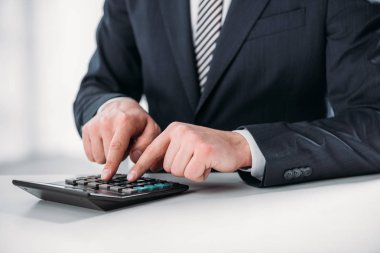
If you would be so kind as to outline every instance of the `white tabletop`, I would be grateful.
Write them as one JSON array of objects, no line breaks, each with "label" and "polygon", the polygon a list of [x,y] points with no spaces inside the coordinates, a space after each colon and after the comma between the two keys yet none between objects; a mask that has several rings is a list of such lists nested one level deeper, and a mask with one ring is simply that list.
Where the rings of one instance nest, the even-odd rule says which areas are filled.
[{"label": "white tabletop", "polygon": [[103,252],[219,252],[319,252],[362,252],[380,252],[380,175],[333,180],[291,186],[262,189],[255,188],[245,185],[236,174],[212,174],[206,183],[198,184],[192,183],[165,175],[155,175],[155,177],[165,177],[190,184],[190,191],[186,194],[108,212],[98,211],[45,201],[41,201],[11,184],[11,179],[18,179],[47,182],[60,180],[73,175],[0,175],[0,251],[5,253],[20,252]]}]

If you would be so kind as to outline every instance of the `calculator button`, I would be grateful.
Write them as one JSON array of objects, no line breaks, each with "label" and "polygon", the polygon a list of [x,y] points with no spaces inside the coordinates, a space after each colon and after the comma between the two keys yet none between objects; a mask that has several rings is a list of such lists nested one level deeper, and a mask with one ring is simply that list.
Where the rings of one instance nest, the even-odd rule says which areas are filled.
[{"label": "calculator button", "polygon": [[86,185],[89,183],[87,181],[83,180],[78,180],[77,183],[79,185]]},{"label": "calculator button", "polygon": [[132,188],[134,186],[132,185],[128,183],[129,184],[125,184],[124,187],[128,188]]},{"label": "calculator button", "polygon": [[67,179],[66,178],[65,183],[71,185],[75,185],[73,186],[77,185],[77,180],[73,178],[69,179]]},{"label": "calculator button", "polygon": [[117,174],[113,176],[112,179],[113,180],[121,179],[125,178],[125,175]]},{"label": "calculator button", "polygon": [[136,190],[128,188],[125,188],[121,190],[122,193],[131,194],[136,193]]},{"label": "calculator button", "polygon": [[132,189],[136,190],[139,191],[139,192],[148,190],[144,187],[140,186],[137,186]]},{"label": "calculator button", "polygon": [[156,186],[156,187],[160,189],[169,188],[171,185],[167,183],[158,183],[154,185]]},{"label": "calculator button", "polygon": [[145,188],[146,189],[151,191],[156,189],[157,188],[153,185],[146,185]]},{"label": "calculator button", "polygon": [[96,182],[89,182],[88,185],[88,187],[99,188],[97,187],[101,184],[100,183]]},{"label": "calculator button", "polygon": [[123,189],[121,187],[117,186],[111,186],[110,189],[110,191],[117,192],[121,191]]},{"label": "calculator button", "polygon": [[106,190],[110,189],[108,188],[111,187],[111,185],[105,184],[100,184],[99,187],[99,189]]},{"label": "calculator button", "polygon": [[153,185],[157,188],[163,188],[163,185],[161,183],[157,183]]}]

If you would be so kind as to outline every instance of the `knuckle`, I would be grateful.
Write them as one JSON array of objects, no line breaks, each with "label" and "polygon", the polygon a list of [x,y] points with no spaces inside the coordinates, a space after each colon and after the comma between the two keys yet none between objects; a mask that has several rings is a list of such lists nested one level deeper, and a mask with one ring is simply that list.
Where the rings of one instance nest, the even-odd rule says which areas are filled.
[{"label": "knuckle", "polygon": [[120,151],[123,150],[123,145],[121,141],[115,141],[111,143],[110,148],[111,149],[116,151]]},{"label": "knuckle", "polygon": [[186,167],[185,171],[184,172],[184,176],[189,179],[195,181],[198,176],[197,174],[199,169],[200,168],[196,168],[193,166],[191,167]]},{"label": "knuckle", "polygon": [[104,114],[99,115],[99,121],[104,124],[104,123],[108,121],[109,118],[108,115],[103,113]]},{"label": "knuckle", "polygon": [[103,126],[107,127],[111,125],[111,119],[108,115],[104,115],[104,114],[100,116],[99,120],[102,126]]},{"label": "knuckle", "polygon": [[195,132],[191,131],[190,131],[186,133],[186,139],[192,143],[199,144],[203,143],[203,141],[201,137]]},{"label": "knuckle", "polygon": [[102,132],[108,132],[106,133],[112,132],[112,126],[111,122],[107,121],[106,121],[101,124],[101,128]]},{"label": "knuckle", "polygon": [[177,126],[179,123],[178,121],[174,121],[168,125],[170,126],[168,127],[172,127],[172,128]]},{"label": "knuckle", "polygon": [[171,173],[173,175],[177,177],[181,177],[184,176],[182,172],[181,174],[181,172],[176,170],[172,170]]},{"label": "knuckle", "polygon": [[165,157],[162,165],[162,166],[165,171],[169,173],[171,172],[171,168],[170,167],[171,165],[167,159],[165,161]]},{"label": "knuckle", "polygon": [[88,127],[89,129],[88,123],[87,123],[82,127],[82,131],[84,135],[86,133],[87,134],[89,130]]},{"label": "knuckle", "polygon": [[96,163],[101,164],[105,164],[106,161],[104,157],[97,157],[95,161]]},{"label": "knuckle", "polygon": [[170,172],[170,164],[167,158],[166,160],[164,157],[163,167],[166,172]]},{"label": "knuckle", "polygon": [[191,180],[195,179],[195,177],[193,173],[189,170],[185,170],[184,175],[184,177],[190,180]]},{"label": "knuckle", "polygon": [[214,149],[213,148],[212,146],[205,143],[201,143],[198,148],[200,152],[206,156],[212,154]]},{"label": "knuckle", "polygon": [[125,124],[129,122],[130,122],[130,117],[132,117],[128,114],[124,113],[120,113],[117,115],[117,119],[118,123]]},{"label": "knuckle", "polygon": [[95,117],[88,121],[85,126],[87,126],[88,129],[91,129],[93,127],[95,120],[96,122],[97,117],[95,115]]},{"label": "knuckle", "polygon": [[171,172],[169,167],[164,165],[163,164],[163,168],[165,172],[170,173]]},{"label": "knuckle", "polygon": [[94,121],[93,119],[91,120],[84,125],[82,129],[83,133],[90,134],[93,132],[94,128]]},{"label": "knuckle", "polygon": [[89,135],[93,135],[93,134],[97,133],[98,129],[98,126],[97,121],[93,120],[89,122],[88,125],[88,133]]},{"label": "knuckle", "polygon": [[184,123],[180,123],[176,122],[174,126],[171,129],[171,131],[174,135],[179,136],[190,135],[192,134],[192,130],[191,129],[188,125]]},{"label": "knuckle", "polygon": [[189,132],[190,129],[188,125],[184,124],[179,124],[177,127],[177,131],[181,133],[185,133]]},{"label": "knuckle", "polygon": [[170,173],[174,176],[179,176],[179,175],[178,171],[174,170],[173,171],[172,169]]},{"label": "knuckle", "polygon": [[178,128],[181,124],[180,122],[175,121],[171,123],[170,124],[168,127],[169,129],[174,130]]}]

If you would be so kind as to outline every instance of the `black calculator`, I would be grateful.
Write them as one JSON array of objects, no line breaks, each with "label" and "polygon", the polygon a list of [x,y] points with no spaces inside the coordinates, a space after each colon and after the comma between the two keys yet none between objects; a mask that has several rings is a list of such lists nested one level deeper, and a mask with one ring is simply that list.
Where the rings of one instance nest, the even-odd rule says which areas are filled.
[{"label": "black calculator", "polygon": [[83,176],[74,178],[69,178],[62,182],[46,183],[29,182],[27,181],[13,180],[13,184],[41,199],[56,202],[105,211],[164,197],[181,193],[189,189],[187,185],[169,181],[145,177],[143,177],[134,182],[128,182],[126,174],[117,174],[108,182],[101,180],[100,175]]}]

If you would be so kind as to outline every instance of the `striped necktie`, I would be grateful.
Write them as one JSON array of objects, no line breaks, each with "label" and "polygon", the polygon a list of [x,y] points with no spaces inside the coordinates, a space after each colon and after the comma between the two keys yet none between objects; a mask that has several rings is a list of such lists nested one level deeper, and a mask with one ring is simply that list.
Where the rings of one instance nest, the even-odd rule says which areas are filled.
[{"label": "striped necktie", "polygon": [[204,88],[210,68],[210,64],[212,60],[213,56],[213,51],[215,50],[218,37],[219,37],[222,24],[222,16],[223,0],[201,0],[199,4],[198,11],[197,23],[196,27],[195,52],[197,67],[200,89],[203,93]]}]

